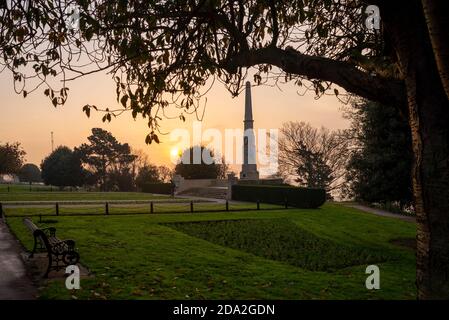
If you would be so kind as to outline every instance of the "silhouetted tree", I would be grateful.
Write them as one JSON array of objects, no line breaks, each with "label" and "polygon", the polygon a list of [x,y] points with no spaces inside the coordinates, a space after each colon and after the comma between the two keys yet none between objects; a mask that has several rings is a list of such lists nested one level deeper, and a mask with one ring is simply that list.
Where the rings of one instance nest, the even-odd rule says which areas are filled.
[{"label": "silhouetted tree", "polygon": [[147,164],[140,169],[138,174],[136,178],[136,186],[140,188],[141,189],[144,184],[149,183],[154,183],[161,182],[159,171],[157,166],[149,164]]},{"label": "silhouetted tree", "polygon": [[37,165],[33,164],[24,164],[20,170],[18,174],[18,176],[21,182],[27,182],[31,184],[31,183],[36,182],[42,182],[41,171]]},{"label": "silhouetted tree", "polygon": [[9,143],[4,144],[0,144],[0,174],[13,174],[18,172],[22,166],[26,152],[21,147],[20,143],[16,142],[11,144]]},{"label": "silhouetted tree", "polygon": [[322,188],[326,190],[329,198],[333,196],[330,194],[339,191],[344,181],[345,166],[347,159],[347,141],[342,138],[341,132],[337,131],[331,131],[323,127],[319,129],[314,128],[307,123],[303,122],[289,122],[284,123],[280,131],[281,136],[279,143],[279,166],[284,176],[288,175],[300,186],[312,188]]},{"label": "silhouetted tree", "polygon": [[137,157],[131,153],[131,147],[126,143],[122,144],[109,132],[100,128],[92,128],[92,134],[87,138],[90,144],[83,144],[78,148],[75,149],[80,155],[82,161],[92,173],[103,190],[112,190],[117,188],[124,191],[123,187],[127,191],[132,188],[132,183],[129,179],[133,180],[132,169],[133,162]]},{"label": "silhouetted tree", "polygon": [[214,152],[202,146],[194,146],[183,151],[180,161],[175,168],[175,173],[180,175],[186,179],[213,179],[222,178],[223,172],[227,166],[225,163],[217,163],[216,159],[214,159]]},{"label": "silhouetted tree", "polygon": [[368,202],[398,202],[401,209],[406,205],[410,205],[412,201],[412,189],[411,172],[413,156],[409,126],[403,120],[396,107],[364,101],[360,103],[354,103],[349,115],[352,120],[351,129],[347,130],[349,136],[353,139],[353,143],[347,168],[347,186],[349,195],[353,196],[357,199]]},{"label": "silhouetted tree", "polygon": [[160,181],[165,182],[167,183],[171,181],[172,177],[173,177],[174,171],[166,166],[162,165],[160,166],[158,166],[158,170],[159,176]]},{"label": "silhouetted tree", "polygon": [[61,188],[68,186],[74,187],[83,185],[83,178],[84,174],[80,159],[77,153],[72,151],[71,149],[65,146],[58,146],[50,155],[45,158],[41,164],[42,178],[45,184],[57,186]]}]

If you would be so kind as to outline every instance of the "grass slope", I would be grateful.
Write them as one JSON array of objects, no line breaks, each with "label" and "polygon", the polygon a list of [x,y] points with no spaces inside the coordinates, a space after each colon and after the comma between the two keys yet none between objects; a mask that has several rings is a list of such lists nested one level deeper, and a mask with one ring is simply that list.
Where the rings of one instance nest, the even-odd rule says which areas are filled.
[{"label": "grass slope", "polygon": [[[412,250],[391,244],[393,238],[414,238],[416,229],[414,224],[389,218],[379,217],[348,208],[332,204],[327,204],[320,209],[310,210],[249,211],[245,212],[131,216],[71,217],[57,217],[51,225],[55,226],[60,237],[76,239],[82,262],[95,274],[94,278],[80,280],[82,289],[72,292],[65,289],[64,282],[59,280],[50,281],[41,294],[41,298],[55,298],[70,299],[73,295],[80,299],[415,299],[415,258]],[[265,258],[249,252],[210,242],[169,227],[167,223],[253,219],[255,224],[263,224],[265,229],[272,222],[275,226],[282,218],[289,220],[288,232],[308,231],[307,237],[335,246],[353,247],[366,252],[381,252],[387,256],[387,260],[378,264],[381,274],[381,290],[369,290],[365,289],[365,264],[325,271],[312,271],[292,264]],[[13,231],[27,248],[31,248],[32,238],[23,225],[21,218],[7,218],[8,222]],[[329,258],[322,255],[323,251],[312,252],[317,255],[316,260]],[[248,227],[249,232],[260,232],[258,228]],[[300,227],[293,231],[294,226]]]}]

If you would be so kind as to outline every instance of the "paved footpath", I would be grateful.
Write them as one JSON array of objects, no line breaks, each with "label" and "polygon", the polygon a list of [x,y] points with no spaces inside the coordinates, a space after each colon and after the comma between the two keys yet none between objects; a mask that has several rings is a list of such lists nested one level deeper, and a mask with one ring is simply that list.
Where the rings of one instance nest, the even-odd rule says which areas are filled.
[{"label": "paved footpath", "polygon": [[22,250],[19,244],[0,217],[0,300],[28,300],[36,298],[37,290],[33,285],[27,274],[21,255]]},{"label": "paved footpath", "polygon": [[345,204],[346,206],[358,209],[362,211],[370,213],[381,216],[394,218],[410,222],[416,222],[416,218],[411,216],[407,216],[399,214],[392,213],[381,209],[374,208],[359,204]]}]

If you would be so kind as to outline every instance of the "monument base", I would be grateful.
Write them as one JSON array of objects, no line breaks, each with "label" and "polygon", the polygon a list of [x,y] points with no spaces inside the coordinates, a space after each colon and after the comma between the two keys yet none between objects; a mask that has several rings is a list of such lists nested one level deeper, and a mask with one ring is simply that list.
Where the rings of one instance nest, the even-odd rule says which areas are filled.
[{"label": "monument base", "polygon": [[240,179],[243,180],[259,180],[259,172],[257,171],[249,171],[245,172],[243,171],[241,172],[240,173]]}]

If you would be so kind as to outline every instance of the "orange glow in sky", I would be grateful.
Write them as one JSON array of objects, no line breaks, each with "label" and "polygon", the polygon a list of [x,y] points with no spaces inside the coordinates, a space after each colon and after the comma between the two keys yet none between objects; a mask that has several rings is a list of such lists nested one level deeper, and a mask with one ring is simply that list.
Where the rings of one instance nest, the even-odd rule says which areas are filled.
[{"label": "orange glow in sky", "polygon": [[[138,117],[135,121],[129,113],[125,113],[108,124],[101,121],[102,114],[92,111],[90,119],[83,113],[82,108],[85,104],[94,104],[98,106],[117,108],[114,82],[108,75],[96,74],[67,83],[70,89],[68,101],[63,107],[54,108],[48,98],[39,90],[24,98],[14,92],[11,73],[6,72],[0,73],[1,96],[0,143],[19,141],[27,152],[26,161],[40,165],[41,160],[51,152],[51,131],[54,132],[55,146],[64,145],[72,148],[86,141],[92,127],[100,127],[111,132],[121,142],[127,142],[135,149],[141,149],[147,154],[152,163],[172,166],[170,158],[173,154],[175,143],[169,141],[168,133],[175,128],[192,129],[192,121],[197,120],[195,115],[186,116],[186,123],[178,119],[163,119],[161,130],[168,135],[160,135],[161,144],[146,145],[144,141],[148,128],[145,119]],[[326,96],[315,101],[314,93],[310,92],[303,96],[298,95],[297,90],[292,84],[281,85],[282,91],[275,87],[261,86],[252,88],[253,113],[255,128],[280,128],[285,121],[306,121],[317,127],[324,126],[333,129],[340,129],[348,127],[348,121],[342,117],[341,104],[334,96]],[[221,83],[216,82],[207,95],[207,103],[203,121],[203,128],[216,128],[223,131],[227,128],[243,128],[244,102],[244,92],[234,99]],[[176,116],[176,112],[172,110],[167,115]]]}]

